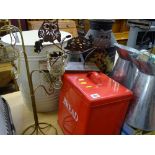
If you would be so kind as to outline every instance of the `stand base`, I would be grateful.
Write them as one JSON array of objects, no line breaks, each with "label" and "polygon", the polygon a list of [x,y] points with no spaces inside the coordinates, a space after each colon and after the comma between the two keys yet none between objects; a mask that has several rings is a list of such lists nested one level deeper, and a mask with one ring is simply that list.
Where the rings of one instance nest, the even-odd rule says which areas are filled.
[{"label": "stand base", "polygon": [[[53,128],[55,131],[56,136],[58,133],[57,134],[57,129],[52,125],[47,123],[41,122],[42,123],[34,124],[33,124],[29,126],[24,130],[22,134],[25,135],[27,133],[29,135],[46,135],[46,134],[49,130],[49,129]],[[30,133],[28,133],[29,130]]]}]

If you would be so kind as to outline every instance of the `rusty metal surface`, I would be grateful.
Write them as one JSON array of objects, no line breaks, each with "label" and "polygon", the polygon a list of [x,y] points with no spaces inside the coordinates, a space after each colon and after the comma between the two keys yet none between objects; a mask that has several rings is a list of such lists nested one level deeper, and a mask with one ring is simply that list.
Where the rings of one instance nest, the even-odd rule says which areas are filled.
[{"label": "rusty metal surface", "polygon": [[87,39],[83,36],[80,36],[73,38],[68,41],[66,48],[68,50],[71,52],[75,52],[78,51],[82,52],[89,49],[93,47],[92,44],[92,40],[91,39]]}]

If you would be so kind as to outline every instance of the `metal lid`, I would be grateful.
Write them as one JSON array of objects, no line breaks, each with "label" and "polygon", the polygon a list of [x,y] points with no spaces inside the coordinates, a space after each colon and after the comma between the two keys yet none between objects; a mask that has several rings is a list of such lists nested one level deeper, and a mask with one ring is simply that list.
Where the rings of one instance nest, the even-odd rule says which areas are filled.
[{"label": "metal lid", "polygon": [[75,89],[74,90],[79,92],[79,95],[82,95],[80,96],[88,102],[85,102],[91,106],[104,105],[118,102],[124,100],[130,100],[132,97],[132,92],[126,88],[102,73],[92,72],[89,73],[77,73],[73,74],[73,73],[66,74],[64,75],[64,79],[67,79],[67,81],[71,88]]}]

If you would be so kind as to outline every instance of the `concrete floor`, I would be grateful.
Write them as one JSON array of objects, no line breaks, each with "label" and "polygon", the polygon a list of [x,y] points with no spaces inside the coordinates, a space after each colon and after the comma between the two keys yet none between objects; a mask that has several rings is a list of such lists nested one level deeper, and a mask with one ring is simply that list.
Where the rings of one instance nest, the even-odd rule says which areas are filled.
[{"label": "concrete floor", "polygon": [[[33,115],[32,111],[29,110],[24,102],[20,91],[16,92],[4,95],[3,96],[7,101],[11,109],[11,111],[13,119],[14,124],[16,129],[16,133],[17,135],[21,135],[24,130],[25,129],[30,125],[34,123]],[[43,113],[38,113],[39,122],[44,122],[52,124],[57,130],[58,134],[63,134],[63,133],[60,128],[57,122],[57,111],[53,112]],[[46,134],[51,135],[55,134],[55,130],[52,128],[46,128],[44,131]],[[25,133],[29,135],[32,131],[31,129]]]}]

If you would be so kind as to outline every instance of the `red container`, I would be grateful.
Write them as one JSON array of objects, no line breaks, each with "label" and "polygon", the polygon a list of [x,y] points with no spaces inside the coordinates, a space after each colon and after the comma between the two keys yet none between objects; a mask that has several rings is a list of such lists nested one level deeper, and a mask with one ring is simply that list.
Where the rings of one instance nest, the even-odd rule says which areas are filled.
[{"label": "red container", "polygon": [[132,97],[132,92],[110,78],[102,73],[92,72],[90,73],[66,73],[63,78],[63,85],[60,96],[59,102],[58,122],[65,135],[66,134],[100,134],[107,135],[120,134],[120,131],[123,124],[128,107],[130,101]]}]

